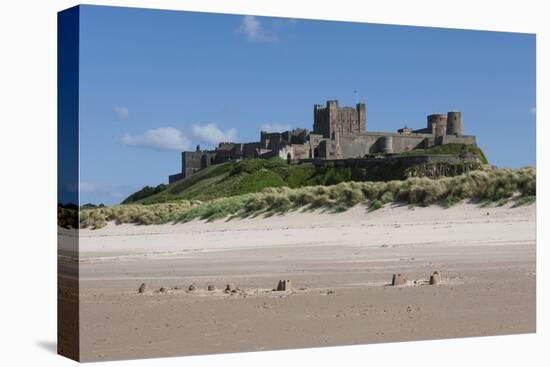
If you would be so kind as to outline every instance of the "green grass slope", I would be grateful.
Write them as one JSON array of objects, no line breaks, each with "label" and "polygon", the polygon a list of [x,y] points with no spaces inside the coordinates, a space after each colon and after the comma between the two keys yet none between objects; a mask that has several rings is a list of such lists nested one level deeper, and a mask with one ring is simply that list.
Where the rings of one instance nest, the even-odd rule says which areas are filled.
[{"label": "green grass slope", "polygon": [[[267,187],[279,187],[288,185],[281,174],[290,167],[281,159],[263,160],[259,159],[230,162],[212,166],[202,170],[190,177],[166,186],[163,190],[135,200],[131,200],[132,195],[123,203],[137,203],[150,204],[183,200],[194,200],[207,201],[222,197],[226,197],[261,191]],[[280,169],[275,171],[275,167]]]},{"label": "green grass slope", "polygon": [[[259,192],[268,187],[275,188],[281,187],[298,188],[306,186],[325,185],[335,185],[343,182],[356,181],[385,181],[402,178],[399,172],[381,172],[365,172],[365,170],[343,167],[328,167],[316,168],[311,164],[288,165],[285,160],[278,158],[270,159],[249,159],[238,162],[229,162],[211,166],[198,172],[190,177],[169,185],[162,184],[156,187],[145,187],[124,200],[121,204],[130,204],[134,203],[151,204],[188,200],[210,201],[218,198],[235,196]],[[403,154],[457,154],[464,150],[477,154],[483,162],[487,162],[483,153],[478,147],[455,144],[450,144],[445,146],[411,152]]]},{"label": "green grass slope", "polygon": [[253,159],[236,162],[229,162],[209,167],[188,178],[169,185],[160,185],[156,187],[146,187],[125,199],[121,204],[130,204],[134,203],[151,204],[169,202],[181,200],[194,200],[207,201],[223,197],[228,197],[258,192],[268,187],[285,187],[295,188],[312,185],[329,185],[351,180],[352,176],[350,169],[335,168],[317,169],[312,164],[294,165],[289,165],[283,160],[279,158],[271,159]]}]

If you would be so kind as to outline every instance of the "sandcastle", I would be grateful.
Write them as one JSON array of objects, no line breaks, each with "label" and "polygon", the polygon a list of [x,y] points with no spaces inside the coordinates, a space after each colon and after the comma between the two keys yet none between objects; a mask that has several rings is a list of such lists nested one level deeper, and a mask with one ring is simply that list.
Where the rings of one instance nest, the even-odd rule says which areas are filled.
[{"label": "sandcastle", "polygon": [[291,290],[292,287],[291,282],[290,280],[279,280],[276,290],[279,291],[284,291]]},{"label": "sandcastle", "polygon": [[234,284],[230,283],[228,284],[227,284],[225,289],[224,292],[227,293],[231,293],[236,291],[236,288]]},{"label": "sandcastle", "polygon": [[430,277],[429,284],[432,285],[437,285],[439,284],[441,280],[440,275],[438,271],[435,271]]},{"label": "sandcastle", "polygon": [[398,273],[397,274],[393,274],[392,281],[392,286],[396,286],[403,285],[407,284],[407,280],[402,274]]}]

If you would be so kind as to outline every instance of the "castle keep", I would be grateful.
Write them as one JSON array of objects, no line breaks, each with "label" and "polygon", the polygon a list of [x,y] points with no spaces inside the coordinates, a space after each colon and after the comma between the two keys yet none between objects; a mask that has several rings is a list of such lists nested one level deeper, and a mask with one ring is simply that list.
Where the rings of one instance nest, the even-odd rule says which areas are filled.
[{"label": "castle keep", "polygon": [[198,145],[196,151],[181,152],[182,165],[180,173],[168,177],[170,183],[183,179],[208,166],[234,160],[253,158],[264,158],[281,157],[291,163],[297,163],[313,160],[340,160],[354,158],[363,158],[372,154],[380,154],[389,157],[393,155],[417,149],[452,143],[476,145],[476,137],[471,135],[464,135],[463,123],[461,113],[457,111],[452,111],[445,114],[432,114],[427,117],[427,124],[425,128],[415,130],[405,127],[395,132],[381,132],[367,131],[366,120],[366,107],[364,103],[359,103],[354,107],[340,107],[337,100],[330,100],[324,105],[315,104],[313,108],[313,130],[299,129],[282,132],[260,132],[260,142],[241,143],[229,142],[220,142],[215,150],[201,150]]}]

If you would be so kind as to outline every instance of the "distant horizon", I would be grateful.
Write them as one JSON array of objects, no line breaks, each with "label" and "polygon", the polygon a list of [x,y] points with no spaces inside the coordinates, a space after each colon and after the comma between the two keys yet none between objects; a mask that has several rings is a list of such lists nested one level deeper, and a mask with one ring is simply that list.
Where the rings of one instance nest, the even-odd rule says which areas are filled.
[{"label": "distant horizon", "polygon": [[119,202],[140,188],[167,182],[167,176],[180,171],[180,151],[193,150],[199,143],[202,149],[212,149],[222,140],[241,142],[258,141],[260,130],[280,131],[298,128],[312,129],[314,104],[338,99],[340,106],[354,106],[358,100],[366,104],[366,131],[394,131],[405,126],[415,129],[426,127],[426,115],[454,110],[462,111],[465,135],[477,135],[477,142],[487,155],[490,163],[500,167],[536,166],[535,151],[535,35],[501,32],[475,31],[388,25],[141,9],[83,5],[81,9],[80,52],[80,204],[89,203],[111,205]]}]

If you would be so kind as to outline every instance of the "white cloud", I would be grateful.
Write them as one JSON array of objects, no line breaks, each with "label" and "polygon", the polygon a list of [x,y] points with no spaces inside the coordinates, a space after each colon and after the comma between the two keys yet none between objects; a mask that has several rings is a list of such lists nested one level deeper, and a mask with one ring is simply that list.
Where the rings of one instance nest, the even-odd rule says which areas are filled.
[{"label": "white cloud", "polygon": [[531,115],[532,114],[536,114],[536,107],[532,107],[530,110]]},{"label": "white cloud", "polygon": [[192,127],[192,132],[195,137],[202,141],[207,142],[213,144],[217,144],[220,142],[230,142],[235,141],[237,137],[237,133],[236,129],[232,128],[225,131],[220,130],[215,123],[207,123],[209,124],[202,125],[194,124]]},{"label": "white cloud", "polygon": [[153,129],[145,131],[142,135],[133,135],[125,134],[122,139],[123,144],[141,146],[152,149],[161,151],[164,150],[174,150],[179,151],[190,150],[191,146],[191,142],[189,140],[182,132],[175,128],[169,127],[165,127],[161,128]]},{"label": "white cloud", "polygon": [[267,31],[259,20],[255,16],[247,15],[244,16],[240,25],[238,31],[245,34],[249,41],[253,41],[262,42],[260,41],[270,42],[277,41],[276,35],[271,32]]},{"label": "white cloud", "polygon": [[262,125],[261,129],[262,131],[271,132],[282,132],[286,131],[291,130],[291,126],[290,124],[272,123],[267,123]]},{"label": "white cloud", "polygon": [[129,116],[129,111],[127,107],[121,106],[117,106],[114,108],[114,112],[117,117],[122,120],[126,120]]}]

